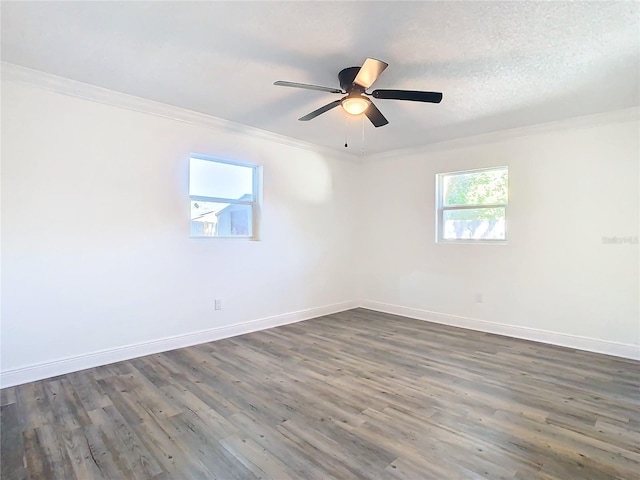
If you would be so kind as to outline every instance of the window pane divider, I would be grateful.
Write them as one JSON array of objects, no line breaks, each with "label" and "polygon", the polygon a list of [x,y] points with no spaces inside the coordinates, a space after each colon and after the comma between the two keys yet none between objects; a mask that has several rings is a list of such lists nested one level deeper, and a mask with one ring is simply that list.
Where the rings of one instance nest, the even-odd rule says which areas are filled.
[{"label": "window pane divider", "polygon": [[223,203],[234,204],[253,205],[257,202],[254,200],[242,200],[226,198],[190,195],[190,200],[200,201],[205,202]]},{"label": "window pane divider", "polygon": [[473,204],[463,205],[450,205],[439,207],[443,210],[452,210],[475,209],[479,209],[500,208],[504,208],[508,205],[505,203],[500,204],[481,204],[477,205]]}]

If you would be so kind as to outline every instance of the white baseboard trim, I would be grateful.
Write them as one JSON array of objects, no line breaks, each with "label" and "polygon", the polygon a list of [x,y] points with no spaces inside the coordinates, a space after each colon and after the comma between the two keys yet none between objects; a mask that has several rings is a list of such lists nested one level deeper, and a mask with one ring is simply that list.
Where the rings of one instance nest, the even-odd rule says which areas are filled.
[{"label": "white baseboard trim", "polygon": [[631,359],[640,360],[640,347],[630,344],[626,344],[542,330],[499,323],[368,300],[349,301],[287,313],[226,326],[109,349],[8,370],[0,373],[0,389],[99,366],[171,350],[209,342],[315,318],[360,307],[381,312],[447,325],[561,346]]},{"label": "white baseboard trim", "polygon": [[232,337],[335,313],[356,308],[359,303],[355,301],[348,301],[339,303],[282,314],[227,326],[220,327],[119,347],[51,361],[9,370],[0,373],[0,387],[4,388],[53,377],[73,372],[148,355]]},{"label": "white baseboard trim", "polygon": [[525,327],[504,324],[477,319],[446,314],[442,313],[368,300],[362,300],[358,303],[362,308],[436,323],[484,332],[491,333],[565,347],[610,355],[636,360],[640,360],[640,347],[636,345],[613,342],[591,338]]}]

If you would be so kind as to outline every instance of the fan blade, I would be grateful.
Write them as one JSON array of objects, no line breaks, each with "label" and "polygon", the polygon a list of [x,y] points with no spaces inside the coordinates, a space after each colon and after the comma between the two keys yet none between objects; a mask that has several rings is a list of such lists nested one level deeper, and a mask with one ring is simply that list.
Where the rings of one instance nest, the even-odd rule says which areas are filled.
[{"label": "fan blade", "polygon": [[383,115],[377,107],[373,103],[372,102],[364,113],[369,119],[375,127],[380,127],[385,125],[389,123],[387,119]]},{"label": "fan blade", "polygon": [[308,121],[340,105],[341,100],[336,100],[300,118],[299,117],[299,121]]},{"label": "fan blade", "polygon": [[339,89],[328,87],[320,86],[283,81],[276,81],[273,85],[306,89],[313,90],[322,91],[330,93],[337,93],[339,94],[344,93]]},{"label": "fan blade", "polygon": [[403,100],[436,103],[440,103],[443,97],[442,93],[438,92],[413,91],[407,90],[391,90],[383,89],[381,90],[374,90],[371,94],[374,98]]},{"label": "fan blade", "polygon": [[368,89],[376,80],[381,73],[387,68],[388,64],[379,60],[371,58],[367,58],[358,72],[353,82],[354,83],[366,89]]}]

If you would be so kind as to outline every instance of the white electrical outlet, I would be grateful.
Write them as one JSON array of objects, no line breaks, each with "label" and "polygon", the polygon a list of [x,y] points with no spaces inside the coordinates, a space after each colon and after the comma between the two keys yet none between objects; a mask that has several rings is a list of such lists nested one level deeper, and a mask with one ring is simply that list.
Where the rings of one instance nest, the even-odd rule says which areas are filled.
[{"label": "white electrical outlet", "polygon": [[220,299],[215,299],[214,304],[214,305],[215,310],[221,310],[222,308],[222,300]]},{"label": "white electrical outlet", "polygon": [[483,294],[481,293],[476,293],[475,296],[475,302],[478,303],[483,303]]}]

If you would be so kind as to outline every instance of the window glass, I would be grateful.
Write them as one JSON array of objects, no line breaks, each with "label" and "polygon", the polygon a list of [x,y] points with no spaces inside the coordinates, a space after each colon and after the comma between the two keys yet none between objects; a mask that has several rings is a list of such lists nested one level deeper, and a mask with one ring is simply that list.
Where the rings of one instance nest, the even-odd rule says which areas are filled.
[{"label": "window glass", "polygon": [[443,177],[443,187],[444,191],[443,200],[443,205],[476,205],[499,204],[506,203],[507,199],[507,169],[497,169],[495,170],[487,170],[476,172],[449,174]]},{"label": "window glass", "polygon": [[492,168],[459,172],[441,173],[436,176],[437,193],[436,204],[436,228],[437,232],[436,241],[441,242],[470,241],[477,242],[488,241],[486,242],[505,241],[507,232],[506,225],[508,194],[508,167],[496,167]]},{"label": "window glass", "polygon": [[190,189],[189,194],[193,196],[212,197],[221,198],[253,200],[253,167],[224,163],[208,160],[203,160],[195,158],[191,158],[190,162],[189,181]]},{"label": "window glass", "polygon": [[258,167],[245,164],[237,164],[224,160],[191,157],[189,173],[190,213],[190,236],[195,237],[248,237],[256,239],[256,217],[258,210],[258,198],[257,172]]},{"label": "window glass", "polygon": [[445,210],[443,213],[443,238],[447,240],[464,239],[482,239],[503,240],[506,238],[505,223],[505,208],[490,208],[483,209]]}]

